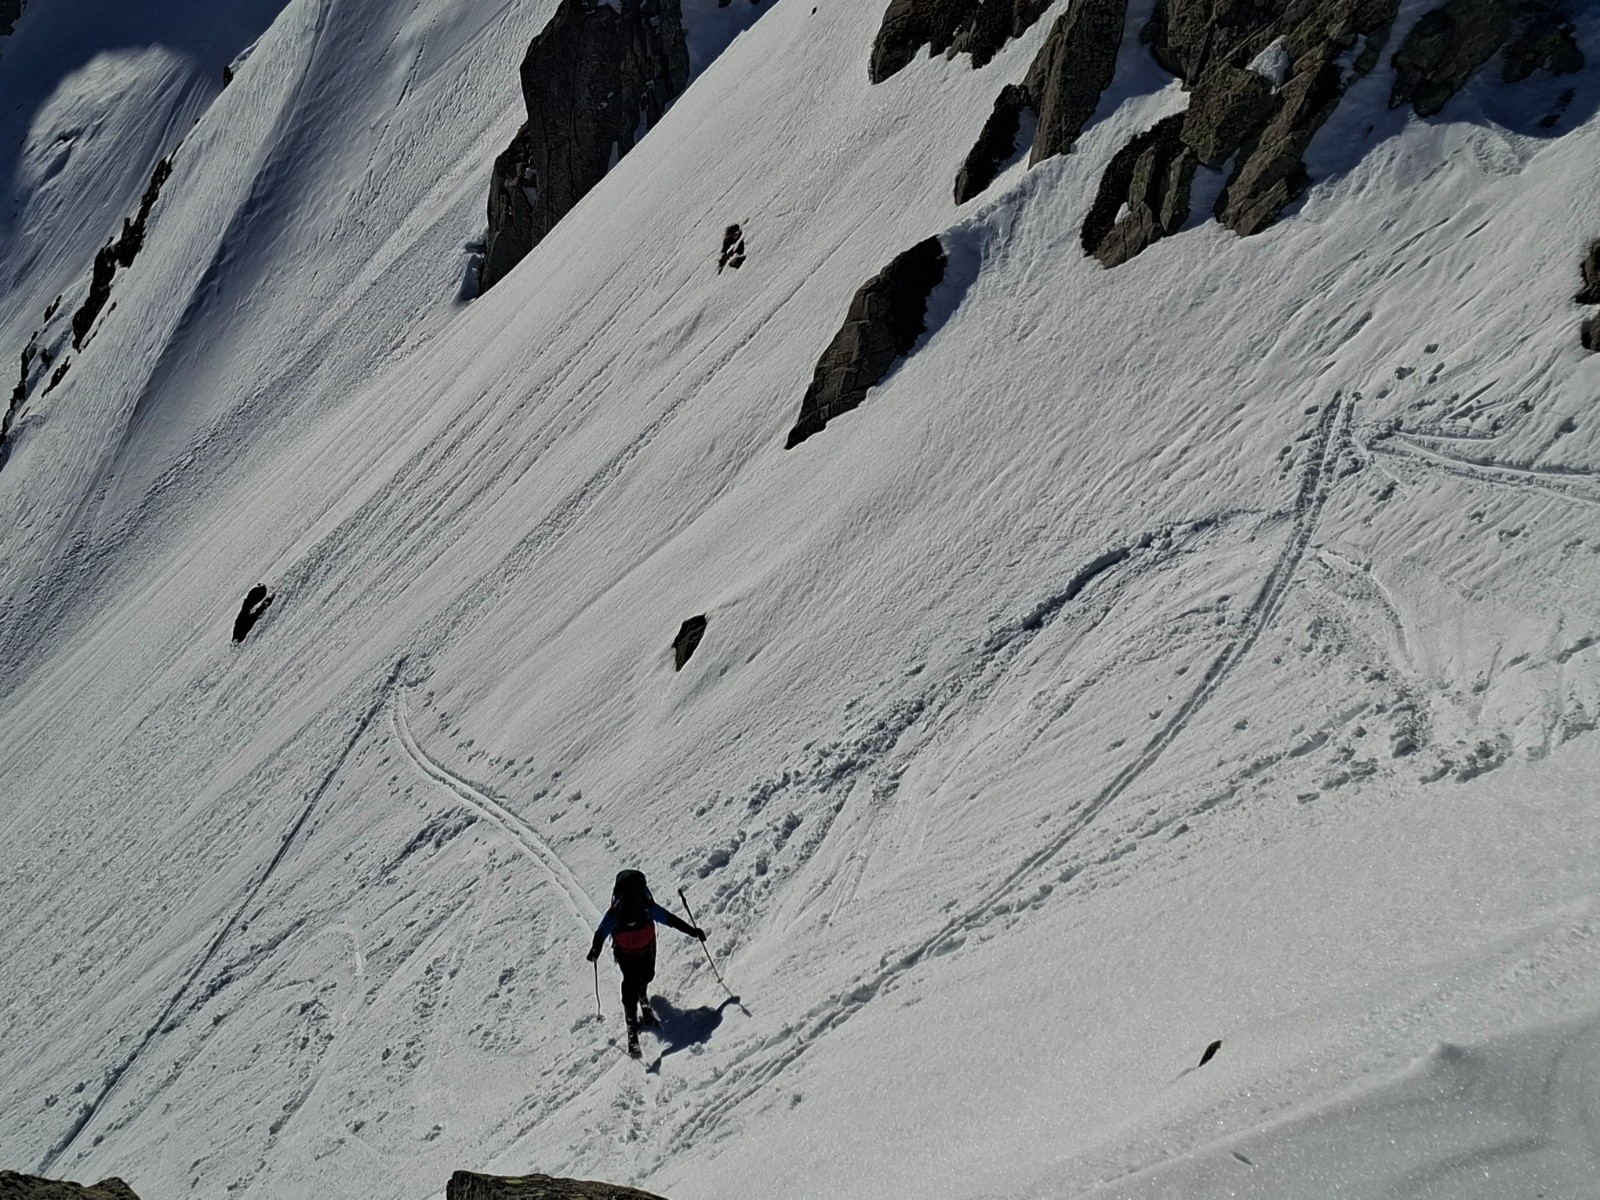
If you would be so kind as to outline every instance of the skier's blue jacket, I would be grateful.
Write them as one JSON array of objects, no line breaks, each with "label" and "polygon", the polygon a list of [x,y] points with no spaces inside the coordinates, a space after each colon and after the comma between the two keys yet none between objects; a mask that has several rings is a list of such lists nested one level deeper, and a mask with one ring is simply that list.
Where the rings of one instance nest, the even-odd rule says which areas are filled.
[{"label": "skier's blue jacket", "polygon": [[700,931],[652,900],[647,918],[639,928],[619,929],[615,906],[606,912],[595,933],[590,957],[596,957],[608,936],[612,937],[615,952],[619,954],[639,954],[653,949],[655,941],[655,923],[659,921],[691,937],[696,937]]}]

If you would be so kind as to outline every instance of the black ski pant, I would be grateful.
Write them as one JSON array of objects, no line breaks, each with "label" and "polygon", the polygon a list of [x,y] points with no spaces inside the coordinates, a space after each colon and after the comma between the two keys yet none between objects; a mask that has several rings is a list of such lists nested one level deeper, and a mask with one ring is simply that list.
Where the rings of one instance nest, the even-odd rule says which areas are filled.
[{"label": "black ski pant", "polygon": [[655,971],[655,946],[651,945],[642,951],[634,953],[616,952],[615,959],[622,973],[621,996],[626,1022],[630,1029],[637,1027],[638,1019],[637,1007],[642,1004],[648,1005],[648,986],[653,979]]}]

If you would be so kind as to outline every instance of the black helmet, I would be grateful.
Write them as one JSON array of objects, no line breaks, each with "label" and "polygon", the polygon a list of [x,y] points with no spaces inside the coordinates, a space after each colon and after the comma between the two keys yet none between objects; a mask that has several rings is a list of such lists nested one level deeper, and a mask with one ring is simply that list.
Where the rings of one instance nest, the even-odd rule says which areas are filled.
[{"label": "black helmet", "polygon": [[613,899],[640,901],[649,901],[650,894],[645,875],[641,871],[634,869],[624,869],[617,874],[613,892]]}]

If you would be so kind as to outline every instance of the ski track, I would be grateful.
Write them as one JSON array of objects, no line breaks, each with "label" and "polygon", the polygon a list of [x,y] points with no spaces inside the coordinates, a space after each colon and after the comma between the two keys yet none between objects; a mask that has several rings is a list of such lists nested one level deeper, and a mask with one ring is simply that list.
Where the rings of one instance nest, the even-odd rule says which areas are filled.
[{"label": "ski track", "polygon": [[540,866],[561,894],[569,910],[587,935],[600,922],[600,912],[569,868],[547,841],[529,824],[486,792],[476,787],[427,755],[411,732],[406,714],[403,692],[396,691],[392,707],[392,725],[398,744],[419,771],[447,790],[469,811],[500,828],[530,858]]},{"label": "ski track", "polygon": [[[980,929],[994,906],[1063,852],[1110,805],[1151,769],[1222,687],[1232,672],[1249,654],[1280,609],[1312,540],[1348,430],[1353,401],[1337,397],[1321,410],[1292,510],[1293,525],[1289,538],[1267,574],[1239,630],[1229,639],[1195,690],[1137,756],[1080,809],[1071,823],[959,914],[901,956],[847,990],[841,999],[814,1007],[798,1030],[792,1029],[759,1045],[719,1077],[729,1090],[678,1128],[668,1141],[673,1149],[686,1149],[734,1109],[763,1090],[768,1083],[799,1059],[818,1038],[838,1027],[860,1007],[925,959],[958,949],[968,935]],[[751,1064],[750,1059],[775,1043],[786,1047],[775,1057]]]},{"label": "ski track", "polygon": [[1357,586],[1368,593],[1374,607],[1380,610],[1383,621],[1393,638],[1401,666],[1409,673],[1415,673],[1415,659],[1406,627],[1398,605],[1390,591],[1368,567],[1330,549],[1324,548],[1317,551],[1317,557],[1333,571],[1343,574]]},{"label": "ski track", "polygon": [[1540,490],[1574,502],[1600,506],[1600,473],[1575,469],[1551,467],[1516,466],[1487,460],[1463,457],[1425,446],[1401,433],[1366,443],[1363,448],[1371,454],[1383,455],[1417,464],[1476,482],[1525,490]]},{"label": "ski track", "polygon": [[405,661],[402,657],[394,666],[388,678],[301,812],[285,834],[276,853],[253,883],[195,965],[185,977],[155,1020],[120,1064],[109,1071],[98,1095],[86,1105],[64,1137],[42,1160],[35,1173],[43,1176],[65,1155],[115,1093],[128,1072],[165,1026],[283,861],[350,756],[380,712],[388,695],[396,688]]}]

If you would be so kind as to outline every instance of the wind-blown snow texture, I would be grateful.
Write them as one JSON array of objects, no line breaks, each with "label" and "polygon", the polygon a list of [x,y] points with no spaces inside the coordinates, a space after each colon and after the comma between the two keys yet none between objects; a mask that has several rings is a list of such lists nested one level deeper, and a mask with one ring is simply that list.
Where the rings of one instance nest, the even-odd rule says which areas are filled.
[{"label": "wind-blown snow texture", "polygon": [[[1600,961],[1594,774],[1600,766],[1600,359],[1578,345],[1577,263],[1596,235],[1597,73],[1589,67],[1556,129],[1525,122],[1488,70],[1431,121],[1386,108],[1392,69],[1363,78],[1311,147],[1312,190],[1276,227],[1243,241],[1204,219],[1222,175],[1200,170],[1192,225],[1111,272],[1081,254],[1078,232],[1108,158],[1186,100],[1133,37],[1149,10],[1134,3],[1115,81],[1070,156],[1006,167],[980,201],[956,210],[949,184],[1003,85],[1021,78],[1053,15],[984,66],[924,56],[878,87],[865,69],[883,5],[776,0],[742,33],[697,39],[696,79],[665,118],[491,294],[460,302],[492,161],[522,120],[516,65],[554,3],[337,0],[147,6],[39,0],[0,49],[4,352],[39,336],[70,372],[27,392],[0,465],[0,949],[0,1165],[80,1179],[122,1175],[144,1196],[437,1195],[454,1168],[601,1176],[675,1196],[1581,1196],[1592,1178]],[[907,246],[937,234],[951,260],[918,345],[857,409],[786,453],[797,402],[857,287]],[[642,866],[664,899],[682,882],[741,1005],[729,1004],[692,943],[662,935],[663,1028],[641,1068],[619,1054],[614,975],[597,1025],[584,950],[612,873]],[[94,258],[175,150],[142,244],[81,351],[64,346]],[[261,582],[276,598],[245,644],[229,640],[241,596]],[[709,631],[690,664],[673,671],[673,632],[703,612]],[[739,222],[749,245],[741,271],[715,271],[722,230]],[[1588,62],[1600,61],[1593,13],[1578,28]]]}]

